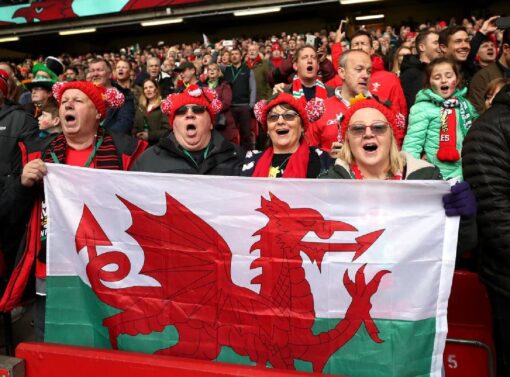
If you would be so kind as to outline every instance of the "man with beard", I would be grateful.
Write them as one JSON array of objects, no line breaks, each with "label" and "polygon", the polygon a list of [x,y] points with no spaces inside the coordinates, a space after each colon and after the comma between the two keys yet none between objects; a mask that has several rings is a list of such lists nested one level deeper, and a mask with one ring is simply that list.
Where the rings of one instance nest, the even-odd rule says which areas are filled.
[{"label": "man with beard", "polygon": [[471,82],[469,90],[469,99],[475,107],[481,114],[485,109],[485,100],[484,96],[488,85],[492,80],[499,78],[510,78],[510,28],[506,28],[503,33],[503,37],[501,43],[500,58],[495,62],[490,64],[476,73]]},{"label": "man with beard", "polygon": [[253,142],[251,136],[251,121],[252,117],[251,113],[256,101],[256,82],[254,72],[250,70],[246,64],[242,62],[242,54],[240,49],[236,47],[231,50],[231,65],[227,66],[224,71],[224,80],[228,82],[232,85],[232,103],[231,110],[240,133],[240,145],[246,151],[253,150]]},{"label": "man with beard", "polygon": [[350,101],[356,96],[361,94],[367,97],[371,94],[368,91],[372,66],[372,62],[370,56],[362,50],[351,50],[344,52],[340,60],[340,66],[338,73],[343,81],[342,86],[337,87],[334,91],[334,95],[326,99],[324,103],[325,110],[322,116],[315,122],[311,124],[307,131],[306,136],[310,145],[319,147],[319,148],[328,152],[332,149],[332,144],[340,140],[338,139],[340,122],[344,114],[350,106]]},{"label": "man with beard", "polygon": [[425,68],[431,61],[440,56],[442,53],[439,46],[439,34],[434,31],[427,30],[419,33],[416,38],[415,44],[418,55],[408,55],[404,56],[401,66],[400,80],[407,104],[408,111],[415,102],[416,94],[424,87],[425,75]]},{"label": "man with beard", "polygon": [[248,68],[252,70],[255,76],[256,86],[256,100],[257,102],[263,99],[266,99],[270,97],[272,92],[271,86],[269,84],[268,80],[268,76],[270,72],[270,66],[268,62],[262,59],[259,49],[259,44],[253,43],[248,46],[248,54],[246,62]]},{"label": "man with beard", "polygon": [[111,80],[112,76],[112,69],[109,62],[100,58],[92,60],[89,64],[89,72],[87,76],[87,80],[97,85],[98,84],[108,89],[114,87],[120,91],[124,95],[125,99],[124,104],[119,108],[114,108],[108,109],[106,117],[103,121],[102,126],[110,132],[118,133],[122,133],[130,135],[134,123],[135,107],[135,101],[133,93],[128,89],[122,87]]},{"label": "man with beard", "polygon": [[240,148],[224,139],[218,131],[214,130],[215,119],[222,108],[221,102],[217,98],[216,91],[207,87],[200,88],[196,85],[191,85],[181,93],[168,96],[161,106],[164,112],[168,114],[169,121],[174,131],[143,153],[135,163],[132,170],[150,172],[188,174],[236,176],[240,173],[244,158],[244,154]]}]

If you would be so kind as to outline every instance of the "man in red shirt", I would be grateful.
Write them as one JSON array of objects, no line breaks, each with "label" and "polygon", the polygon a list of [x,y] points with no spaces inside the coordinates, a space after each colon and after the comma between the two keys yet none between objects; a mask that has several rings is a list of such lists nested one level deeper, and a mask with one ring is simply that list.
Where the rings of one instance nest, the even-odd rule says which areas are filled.
[{"label": "man in red shirt", "polygon": [[0,302],[0,311],[8,311],[19,305],[34,265],[36,277],[36,295],[35,326],[36,340],[40,341],[44,340],[44,316],[46,287],[45,282],[46,240],[47,222],[43,191],[41,183],[47,171],[46,163],[50,162],[99,169],[128,170],[135,159],[146,149],[146,142],[123,134],[113,136],[105,129],[99,127],[100,122],[106,117],[107,109],[122,105],[125,97],[115,88],[108,89],[85,81],[74,81],[56,84],[53,89],[58,103],[63,133],[58,136],[46,147],[41,150],[41,145],[35,140],[26,140],[22,149],[24,153],[23,161],[29,161],[24,167],[20,178],[6,188],[11,216],[20,216],[20,213],[31,213],[28,227],[26,244],[20,246],[18,259],[19,263],[15,266]]},{"label": "man in red shirt", "polygon": [[324,103],[325,111],[323,115],[315,122],[311,124],[307,131],[306,136],[310,145],[317,146],[321,149],[330,152],[333,142],[340,141],[339,136],[339,125],[343,115],[350,106],[350,102],[357,94],[369,95],[368,91],[372,67],[372,63],[369,55],[361,50],[349,50],[343,54],[340,60],[340,65],[338,73],[344,83],[335,89],[334,96],[327,98]]}]

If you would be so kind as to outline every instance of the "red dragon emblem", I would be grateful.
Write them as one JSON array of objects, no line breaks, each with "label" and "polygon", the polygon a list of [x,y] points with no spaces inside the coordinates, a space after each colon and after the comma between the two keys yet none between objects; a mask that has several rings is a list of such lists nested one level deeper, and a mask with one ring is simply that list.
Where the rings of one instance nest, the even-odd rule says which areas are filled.
[{"label": "red dragon emblem", "polygon": [[77,17],[72,8],[73,0],[62,0],[58,1],[52,0],[47,0],[40,2],[34,2],[30,4],[30,6],[17,9],[13,16],[13,17],[24,17],[27,23],[31,23],[35,21],[43,21],[58,20]]},{"label": "red dragon emblem", "polygon": [[269,364],[276,368],[294,369],[294,359],[311,362],[315,371],[322,371],[330,356],[350,340],[364,324],[372,340],[381,343],[379,332],[370,314],[372,296],[377,292],[382,277],[390,271],[384,270],[377,272],[367,284],[363,265],[357,271],[353,282],[345,270],[343,283],[352,300],[343,319],[331,330],[316,334],[311,331],[315,320],[314,298],[305,274],[300,253],[304,251],[320,270],[325,252],[352,252],[354,260],[368,250],[385,230],[380,230],[357,237],[353,243],[327,243],[302,241],[309,232],[314,232],[321,239],[327,240],[337,231],[358,231],[353,226],[341,221],[325,220],[318,211],[307,208],[293,208],[272,194],[269,199],[261,198],[261,207],[256,210],[268,217],[267,225],[253,234],[261,238],[253,244],[250,251],[259,250],[261,256],[253,261],[251,269],[261,267],[262,273],[251,282],[260,285],[260,293],[235,285],[231,278],[232,253],[223,238],[208,224],[171,196],[166,194],[166,213],[160,216],[153,215],[118,196],[132,216],[132,224],[126,232],[139,243],[144,252],[144,263],[140,273],[150,276],[160,283],[159,287],[136,286],[127,288],[111,289],[103,283],[119,281],[127,276],[131,268],[130,259],[121,251],[109,251],[99,254],[96,247],[113,245],[86,205],[75,237],[77,253],[86,248],[89,261],[85,269],[92,288],[103,302],[122,311],[103,320],[103,325],[108,329],[111,346],[117,349],[117,337],[122,334],[135,335],[161,331],[168,325],[174,325],[179,335],[178,343],[155,353],[160,354],[212,360],[218,357],[222,346],[227,346],[261,366]]}]

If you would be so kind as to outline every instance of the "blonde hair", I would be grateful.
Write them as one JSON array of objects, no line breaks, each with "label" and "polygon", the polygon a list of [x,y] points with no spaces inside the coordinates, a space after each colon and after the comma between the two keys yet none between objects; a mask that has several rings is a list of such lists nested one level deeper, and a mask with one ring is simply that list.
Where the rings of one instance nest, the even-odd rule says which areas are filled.
[{"label": "blonde hair", "polygon": [[[400,153],[398,149],[396,140],[392,132],[391,136],[390,155],[390,165],[388,173],[391,173],[392,175],[401,174],[403,170],[404,166],[404,160]],[[349,140],[347,136],[346,139],[337,157],[344,161],[351,166],[355,162],[355,158],[349,145]]]}]

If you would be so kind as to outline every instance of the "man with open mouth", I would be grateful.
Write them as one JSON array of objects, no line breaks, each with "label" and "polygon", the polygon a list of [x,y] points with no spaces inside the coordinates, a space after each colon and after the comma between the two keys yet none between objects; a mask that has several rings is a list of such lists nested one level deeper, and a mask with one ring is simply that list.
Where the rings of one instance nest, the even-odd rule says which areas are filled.
[{"label": "man with open mouth", "polygon": [[164,113],[168,114],[169,122],[173,128],[173,132],[167,137],[163,138],[155,145],[147,150],[136,162],[132,170],[139,171],[169,173],[215,175],[235,176],[239,175],[244,158],[244,154],[239,146],[231,143],[224,139],[220,133],[214,129],[215,118],[222,108],[222,104],[218,99],[215,91],[207,87],[202,88],[196,85],[191,85],[180,94],[170,94],[161,106]]},{"label": "man with open mouth", "polygon": [[470,40],[469,36],[465,27],[457,25],[449,27],[441,31],[439,41],[440,46],[445,56],[450,58],[460,65],[463,79],[463,86],[468,87],[471,80],[479,68],[475,63],[475,58],[482,43],[486,40],[488,35],[496,31],[495,20],[500,16],[493,16],[485,21],[472,39]]},{"label": "man with open mouth", "polygon": [[485,110],[485,92],[490,82],[495,79],[500,78],[510,78],[510,28],[504,29],[501,45],[501,53],[499,59],[476,73],[471,82],[469,89],[469,99],[480,113]]},{"label": "man with open mouth", "polygon": [[325,110],[323,115],[315,122],[311,124],[307,131],[307,137],[311,145],[317,146],[328,152],[332,149],[332,143],[339,141],[339,127],[340,121],[350,105],[350,101],[356,96],[362,94],[369,97],[369,87],[372,64],[370,57],[367,53],[361,50],[349,50],[342,55],[338,72],[343,81],[342,85],[336,88],[333,96],[325,100],[324,104]]},{"label": "man with open mouth", "polygon": [[58,82],[53,87],[53,94],[59,105],[59,116],[62,126],[62,133],[56,137],[44,148],[32,138],[24,140],[23,156],[22,161],[27,161],[20,176],[7,187],[4,194],[8,196],[10,215],[16,217],[31,216],[27,228],[27,240],[20,247],[14,268],[0,302],[1,311],[7,311],[19,305],[23,297],[23,293],[35,268],[36,281],[35,322],[35,336],[37,341],[43,341],[46,287],[46,243],[47,221],[42,181],[47,172],[47,163],[63,164],[97,169],[128,170],[133,162],[146,148],[146,142],[121,134],[115,135],[100,126],[100,122],[106,118],[108,108],[122,106],[124,99],[123,95],[115,88],[108,89],[85,81]]}]

